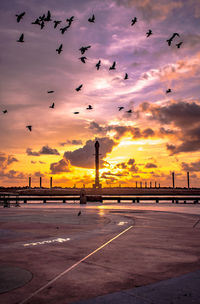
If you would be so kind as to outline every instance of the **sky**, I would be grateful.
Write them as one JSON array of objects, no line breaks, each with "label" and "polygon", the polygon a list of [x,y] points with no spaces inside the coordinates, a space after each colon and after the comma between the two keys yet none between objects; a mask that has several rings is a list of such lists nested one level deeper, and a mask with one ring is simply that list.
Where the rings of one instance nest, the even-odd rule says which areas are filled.
[{"label": "sky", "polygon": [[[1,0],[0,5],[0,182],[0,186],[28,186],[28,177],[32,176],[32,186],[39,186],[39,177],[43,176],[43,186],[49,186],[49,178],[53,176],[53,185],[65,187],[81,186],[91,187],[94,182],[94,144],[97,139],[100,144],[101,161],[100,166],[100,178],[103,186],[135,186],[135,182],[156,182],[163,186],[172,186],[171,173],[175,172],[176,186],[186,187],[186,172],[190,172],[191,187],[199,187],[200,177],[200,0],[143,0],[56,0]],[[39,16],[46,15],[50,9],[52,21],[46,21],[43,30],[38,24],[32,24]],[[63,35],[60,30],[68,25],[67,21],[71,16],[75,16],[71,25]],[[90,46],[83,56],[79,49],[83,46]],[[19,23],[15,15],[26,12]],[[174,33],[179,33],[172,39],[170,47],[167,41]],[[24,43],[16,42],[23,32]],[[63,21],[54,29],[54,20]],[[111,71],[110,68],[115,60],[117,69]],[[62,51],[59,55],[56,50],[62,43]],[[87,22],[95,14],[95,23]],[[138,21],[132,26],[130,21],[136,17]],[[80,56],[86,57],[86,63],[81,62]],[[95,67],[100,59],[101,63],[99,70]],[[31,133],[25,126],[32,125]],[[81,91],[74,90],[82,84]],[[145,35],[150,29],[153,35]],[[92,110],[87,109],[88,105],[92,105]],[[54,101],[55,107],[49,108]],[[124,79],[126,72],[129,79]],[[51,90],[55,93],[46,93]]]}]

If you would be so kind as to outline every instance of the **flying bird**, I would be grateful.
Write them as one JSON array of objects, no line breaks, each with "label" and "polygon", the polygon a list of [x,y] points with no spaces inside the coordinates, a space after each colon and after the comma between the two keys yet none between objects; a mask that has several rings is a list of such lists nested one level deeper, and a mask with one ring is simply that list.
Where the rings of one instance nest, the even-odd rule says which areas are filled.
[{"label": "flying bird", "polygon": [[62,48],[63,45],[61,44],[58,49],[55,50],[59,53],[57,54],[59,54],[63,51]]},{"label": "flying bird", "polygon": [[146,33],[147,37],[148,37],[153,34],[151,29],[148,29],[150,30]]},{"label": "flying bird", "polygon": [[92,110],[94,108],[90,105],[87,106],[89,107],[85,108],[88,110]]},{"label": "flying bird", "polygon": [[76,92],[80,91],[83,85],[82,84],[74,90],[78,91]]},{"label": "flying bird", "polygon": [[22,35],[18,38],[20,39],[16,41],[19,42],[23,43],[24,41],[24,34],[20,34]]},{"label": "flying bird", "polygon": [[19,23],[25,14],[25,12],[22,13],[18,15],[19,14],[14,15],[17,17],[17,22]]},{"label": "flying bird", "polygon": [[74,112],[74,114],[79,114],[79,112]]},{"label": "flying bird", "polygon": [[123,106],[119,106],[118,108],[120,112],[123,108],[124,110],[124,107]]},{"label": "flying bird", "polygon": [[40,21],[37,17],[36,20],[30,24],[35,24],[40,25]]},{"label": "flying bird", "polygon": [[97,70],[99,70],[99,69],[101,65],[101,61],[100,59],[96,65]]},{"label": "flying bird", "polygon": [[69,28],[74,20],[74,16],[72,16],[68,19],[65,20],[69,23]]},{"label": "flying bird", "polygon": [[39,16],[39,20],[41,21],[45,21],[45,14],[41,15],[43,16]]},{"label": "flying bird", "polygon": [[45,22],[43,21],[41,21],[40,25],[42,30],[43,29],[45,25]]},{"label": "flying bird", "polygon": [[82,215],[81,214],[81,211],[79,211],[77,215],[78,216]]},{"label": "flying bird", "polygon": [[54,93],[54,91],[52,90],[48,91],[46,92],[48,93]]},{"label": "flying bird", "polygon": [[6,110],[1,111],[5,114],[9,112]]},{"label": "flying bird", "polygon": [[128,78],[128,74],[126,72],[125,75],[124,80],[127,80]]},{"label": "flying bird", "polygon": [[32,131],[32,127],[33,126],[29,125],[25,127],[30,131]]},{"label": "flying bird", "polygon": [[171,38],[167,40],[166,40],[169,46],[171,46],[172,39]]},{"label": "flying bird", "polygon": [[91,23],[94,23],[95,22],[95,18],[94,13],[91,18],[90,18],[87,20]]},{"label": "flying bird", "polygon": [[166,90],[166,93],[171,93],[172,92],[170,88]]},{"label": "flying bird", "polygon": [[132,113],[132,112],[131,108],[130,110],[126,111],[128,113]]},{"label": "flying bird", "polygon": [[116,68],[115,69],[116,64],[115,60],[112,65],[109,69],[110,70],[115,70]]},{"label": "flying bird", "polygon": [[169,46],[170,46],[172,41],[176,36],[180,37],[181,36],[177,33],[173,33],[171,37],[167,40],[165,41],[167,41]]},{"label": "flying bird", "polygon": [[176,44],[177,48],[181,48],[180,47],[183,43],[184,42],[179,42],[181,43]]},{"label": "flying bird", "polygon": [[78,58],[84,63],[86,63],[86,61],[85,61],[87,58],[83,56],[83,57]]},{"label": "flying bird", "polygon": [[133,17],[135,18],[131,20],[131,26],[133,26],[137,21],[137,17]]},{"label": "flying bird", "polygon": [[54,28],[56,28],[62,21],[55,20],[54,23]]},{"label": "flying bird", "polygon": [[55,105],[55,103],[53,101],[52,105],[51,105],[48,107],[54,109]]},{"label": "flying bird", "polygon": [[63,28],[60,28],[61,34],[64,34],[65,32],[69,27],[70,26],[67,26]]},{"label": "flying bird", "polygon": [[51,14],[49,10],[48,9],[47,17],[43,19],[45,20],[43,21],[48,21],[46,22],[52,21],[51,16]]},{"label": "flying bird", "polygon": [[87,51],[91,46],[85,46],[87,47],[82,47],[79,49],[81,52],[81,54],[84,54],[86,50]]}]

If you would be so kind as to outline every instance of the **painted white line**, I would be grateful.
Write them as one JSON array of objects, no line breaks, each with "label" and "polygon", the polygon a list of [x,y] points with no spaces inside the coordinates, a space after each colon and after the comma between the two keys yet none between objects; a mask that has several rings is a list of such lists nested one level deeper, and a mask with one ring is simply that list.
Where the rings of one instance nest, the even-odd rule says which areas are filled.
[{"label": "painted white line", "polygon": [[46,240],[37,242],[27,243],[23,245],[24,247],[33,246],[46,244],[58,242],[58,243],[62,243],[70,240],[70,238],[59,238],[51,240]]},{"label": "painted white line", "polygon": [[134,227],[132,225],[130,226],[114,237],[92,252],[85,257],[81,259],[81,260],[74,264],[58,275],[53,279],[34,292],[28,297],[19,303],[19,304],[23,304],[25,303],[40,292],[42,291],[53,283],[64,275],[77,266],[82,262],[87,259],[94,254],[103,248],[117,238],[126,232],[130,229]]}]

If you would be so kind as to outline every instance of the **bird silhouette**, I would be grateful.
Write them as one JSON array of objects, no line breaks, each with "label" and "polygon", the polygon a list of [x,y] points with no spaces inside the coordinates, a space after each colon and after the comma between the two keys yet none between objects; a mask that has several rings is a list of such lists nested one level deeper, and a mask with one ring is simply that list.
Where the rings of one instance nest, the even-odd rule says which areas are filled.
[{"label": "bird silhouette", "polygon": [[69,24],[69,28],[74,20],[74,16],[72,16],[68,19],[65,20],[69,23],[68,26]]},{"label": "bird silhouette", "polygon": [[17,17],[17,22],[19,23],[25,14],[25,12],[22,13],[18,15],[19,14],[14,15]]},{"label": "bird silhouette", "polygon": [[123,108],[124,110],[124,107],[123,106],[119,106],[118,108],[120,112]]},{"label": "bird silhouette", "polygon": [[64,34],[65,32],[69,27],[70,26],[67,26],[63,28],[60,28],[61,34]]},{"label": "bird silhouette", "polygon": [[132,112],[131,108],[130,110],[126,111],[128,113],[132,113]]},{"label": "bird silhouette", "polygon": [[180,37],[179,33],[173,33],[171,37],[167,40],[165,41],[167,41],[169,46],[171,45],[172,41],[176,36]]},{"label": "bird silhouette", "polygon": [[79,91],[80,91],[83,85],[82,84],[74,90]]},{"label": "bird silhouette", "polygon": [[146,33],[147,37],[148,37],[153,34],[151,29],[148,29],[150,30]]},{"label": "bird silhouette", "polygon": [[84,63],[86,63],[86,61],[85,61],[87,58],[83,56],[83,57],[78,58]]},{"label": "bird silhouette", "polygon": [[177,48],[181,48],[180,47],[183,43],[184,42],[179,42],[181,43],[176,44]]},{"label": "bird silhouette", "polygon": [[74,111],[74,114],[78,114],[80,113],[76,111],[75,113]]},{"label": "bird silhouette", "polygon": [[48,9],[47,16],[48,17],[44,18],[44,21],[48,21],[46,22],[52,21],[51,16],[51,14],[49,10]]},{"label": "bird silhouette", "polygon": [[125,72],[124,80],[127,80],[128,78],[128,74],[126,73]]},{"label": "bird silhouette", "polygon": [[95,22],[95,18],[94,13],[91,18],[90,18],[87,20],[91,23],[94,23]]},{"label": "bird silhouette", "polygon": [[53,101],[52,105],[51,105],[48,107],[54,109],[55,105],[55,103]]},{"label": "bird silhouette", "polygon": [[21,34],[21,35],[17,41],[18,42],[23,43],[24,41],[24,34]]},{"label": "bird silhouette", "polygon": [[30,24],[35,24],[40,25],[40,21],[37,17],[36,20]]},{"label": "bird silhouette", "polygon": [[170,88],[166,90],[166,93],[171,93],[172,92]]},{"label": "bird silhouette", "polygon": [[81,54],[84,54],[86,50],[87,51],[90,47],[91,49],[91,46],[85,46],[87,47],[82,47],[79,49],[81,52]]},{"label": "bird silhouette", "polygon": [[52,90],[46,92],[50,94],[53,93],[55,92]]},{"label": "bird silhouette", "polygon": [[56,28],[62,21],[55,20],[54,23],[54,28]]},{"label": "bird silhouette", "polygon": [[88,110],[92,110],[94,108],[90,105],[87,106],[89,107],[85,108]]},{"label": "bird silhouette", "polygon": [[171,46],[172,40],[171,38],[166,40],[169,46]]},{"label": "bird silhouette", "polygon": [[27,125],[26,127],[31,133],[32,129],[32,126],[31,125]]},{"label": "bird silhouette", "polygon": [[115,70],[116,68],[115,69],[116,64],[115,60],[112,65],[109,69],[110,70]]},{"label": "bird silhouette", "polygon": [[133,17],[135,18],[131,20],[131,26],[133,26],[137,21],[137,17]]},{"label": "bird silhouette", "polygon": [[63,45],[61,44],[58,49],[55,50],[59,53],[57,54],[59,54],[63,51],[62,48]]},{"label": "bird silhouette", "polygon": [[9,112],[6,110],[1,111],[5,114]]},{"label": "bird silhouette", "polygon": [[79,211],[77,215],[78,216],[82,215],[81,214],[81,211]]},{"label": "bird silhouette", "polygon": [[100,59],[96,65],[97,70],[99,70],[99,69],[101,65],[101,61]]},{"label": "bird silhouette", "polygon": [[39,16],[39,20],[41,21],[45,21],[45,14],[41,15],[43,16]]}]

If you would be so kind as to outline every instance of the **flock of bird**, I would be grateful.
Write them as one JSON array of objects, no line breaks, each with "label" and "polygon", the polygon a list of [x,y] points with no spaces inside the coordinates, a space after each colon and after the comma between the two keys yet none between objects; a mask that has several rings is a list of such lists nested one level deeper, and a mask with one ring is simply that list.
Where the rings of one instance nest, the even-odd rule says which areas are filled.
[{"label": "flock of bird", "polygon": [[[49,22],[52,21],[52,18],[51,13],[48,9],[47,15],[43,14],[44,15],[40,16],[34,21],[30,24],[38,25],[42,30],[45,26],[45,22]],[[62,35],[70,28],[74,20],[74,16],[70,16],[72,17],[66,19],[67,25],[59,29]],[[172,42],[175,37],[179,37],[181,36],[177,33],[173,33],[171,37],[165,41],[168,43],[169,46],[173,45],[172,44]],[[87,50],[92,47],[89,45],[87,46],[82,46],[79,50],[81,53],[81,55],[84,55]],[[16,14],[18,24],[21,20],[22,20],[26,12],[23,12],[19,14]],[[60,55],[63,50],[63,44],[59,44],[61,45],[56,49],[56,51]],[[63,21],[57,20],[53,21],[54,25],[55,30],[58,26]],[[22,33],[17,41],[17,42],[22,43],[24,43],[24,34]],[[88,22],[93,23],[95,23],[95,16],[93,13],[92,17],[88,18]],[[138,23],[138,21],[137,17],[134,17],[131,21],[131,26],[134,26],[137,21]],[[87,59],[87,57],[86,56],[82,56],[79,58],[81,62],[85,64]],[[116,61],[114,61],[112,65],[109,68],[109,70],[116,70]],[[146,33],[146,38],[150,37],[153,33],[151,29],[149,29]],[[97,70],[99,70],[101,66],[101,60],[99,60],[95,66]],[[78,92],[82,89],[83,85],[84,84],[80,84],[75,90]],[[177,48],[180,48],[183,43],[182,41],[176,44]],[[32,131],[32,125],[27,125],[26,128],[30,131]],[[54,109],[55,107],[55,103],[53,102],[49,107],[49,108]],[[87,110],[91,110],[93,109],[92,105],[87,105],[89,106],[85,109]],[[173,92],[170,88],[166,90],[166,94]],[[129,74],[125,73],[124,80],[128,80],[128,75]],[[119,105],[118,110],[120,111],[124,109],[124,107]],[[3,114],[4,114],[8,113],[8,109],[2,110]],[[54,93],[54,92],[55,91],[51,90],[46,92],[49,94]],[[126,111],[128,114],[132,113],[132,109]],[[78,110],[73,114],[79,114]]]}]

